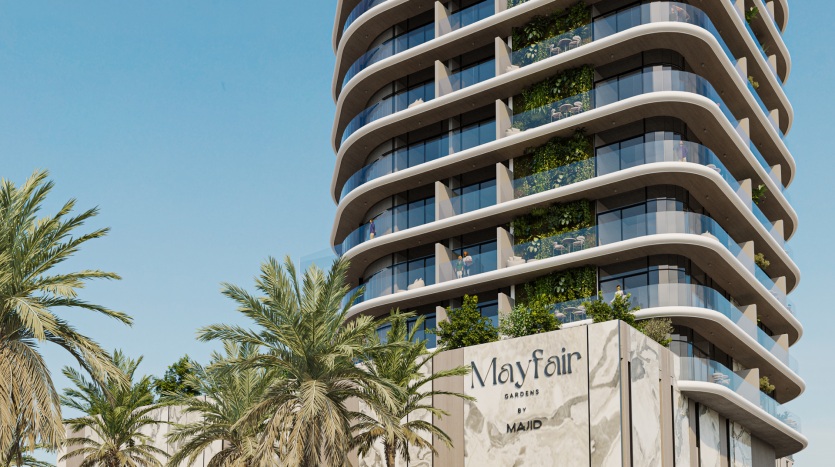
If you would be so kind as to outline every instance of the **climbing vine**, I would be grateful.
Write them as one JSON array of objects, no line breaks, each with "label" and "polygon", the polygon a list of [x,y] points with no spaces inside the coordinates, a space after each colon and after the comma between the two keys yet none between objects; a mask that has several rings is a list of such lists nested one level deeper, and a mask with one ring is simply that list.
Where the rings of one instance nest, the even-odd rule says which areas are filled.
[{"label": "climbing vine", "polygon": [[517,179],[589,159],[593,156],[593,149],[592,138],[585,135],[585,131],[580,129],[571,138],[553,138],[541,146],[526,148],[522,156],[514,159],[514,178]]},{"label": "climbing vine", "polygon": [[550,38],[591,24],[591,10],[583,0],[565,10],[561,9],[555,10],[550,14],[545,16],[539,15],[535,16],[525,25],[513,29],[512,34],[513,51],[517,51]]},{"label": "climbing vine", "polygon": [[589,200],[584,199],[566,203],[555,203],[548,207],[535,208],[528,214],[518,217],[512,221],[513,232],[516,245],[527,243],[540,239],[594,226],[595,222],[592,204]]},{"label": "climbing vine", "polygon": [[532,281],[516,287],[516,304],[525,306],[536,301],[546,304],[555,304],[595,296],[597,285],[596,267],[591,266],[584,266],[577,268],[556,272],[537,278]]},{"label": "climbing vine", "polygon": [[[588,64],[580,67],[568,70],[546,79],[527,88],[513,98],[514,114],[530,111],[560,100],[586,93],[592,90],[594,79],[594,68]],[[585,105],[583,109],[588,110]]]}]

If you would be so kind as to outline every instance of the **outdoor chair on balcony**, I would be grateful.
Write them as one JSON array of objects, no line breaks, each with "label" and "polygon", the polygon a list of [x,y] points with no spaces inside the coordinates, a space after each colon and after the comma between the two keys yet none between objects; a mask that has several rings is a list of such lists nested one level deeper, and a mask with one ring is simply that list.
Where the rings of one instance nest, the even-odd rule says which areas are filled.
[{"label": "outdoor chair on balcony", "polygon": [[552,122],[555,120],[559,120],[563,117],[562,113],[556,110],[557,109],[552,109],[551,112],[551,118]]},{"label": "outdoor chair on balcony", "polygon": [[564,252],[566,249],[566,247],[558,242],[555,241],[554,244],[554,250],[560,254]]},{"label": "outdoor chair on balcony", "polygon": [[578,236],[574,242],[573,243],[573,244],[575,251],[583,246],[585,241],[585,237],[583,236]]},{"label": "outdoor chair on balcony", "polygon": [[562,49],[558,46],[553,44],[551,45],[550,46],[550,54],[553,55],[551,56],[556,55],[562,52]]}]

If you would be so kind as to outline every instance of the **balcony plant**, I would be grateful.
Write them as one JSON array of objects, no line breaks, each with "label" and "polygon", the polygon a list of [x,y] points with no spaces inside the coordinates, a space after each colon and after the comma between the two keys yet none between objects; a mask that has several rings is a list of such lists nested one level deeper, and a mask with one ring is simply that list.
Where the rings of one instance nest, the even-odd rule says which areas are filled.
[{"label": "balcony plant", "polygon": [[509,314],[499,316],[499,332],[505,339],[520,337],[557,330],[559,329],[561,324],[554,313],[552,304],[538,300],[535,300],[527,304],[518,304]]},{"label": "balcony plant", "polygon": [[761,268],[763,270],[765,270],[769,265],[770,267],[770,261],[767,260],[762,253],[759,253],[755,255],[754,260],[755,264]]},{"label": "balcony plant", "polygon": [[492,342],[499,340],[498,330],[488,318],[481,316],[477,306],[478,300],[477,296],[464,295],[463,304],[460,308],[447,307],[447,320],[441,321],[437,324],[437,328],[433,332],[438,336],[438,345],[450,350]]}]

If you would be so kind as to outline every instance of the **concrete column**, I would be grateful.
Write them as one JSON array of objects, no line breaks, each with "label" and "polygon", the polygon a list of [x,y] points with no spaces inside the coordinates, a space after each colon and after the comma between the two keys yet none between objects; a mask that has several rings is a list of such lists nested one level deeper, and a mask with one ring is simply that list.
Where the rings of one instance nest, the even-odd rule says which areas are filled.
[{"label": "concrete column", "polygon": [[505,131],[511,127],[512,110],[501,100],[496,100],[496,139],[502,139],[505,135]]},{"label": "concrete column", "polygon": [[785,240],[785,238],[784,223],[782,219],[771,222],[773,223],[773,230],[775,235],[779,236],[779,238]]},{"label": "concrete column", "polygon": [[736,371],[735,374],[742,378],[745,382],[750,384],[750,386],[742,384],[738,391],[741,395],[749,400],[758,400],[759,394],[759,380],[760,376],[758,367],[752,369]]},{"label": "concrete column", "polygon": [[734,2],[735,6],[738,11],[739,12],[743,12],[743,19],[744,21],[745,1],[746,0],[735,0]]},{"label": "concrete column", "polygon": [[[450,414],[448,416],[440,417],[433,415],[432,423],[448,435],[452,439],[453,449],[448,449],[441,440],[433,435],[433,444],[437,452],[433,460],[433,465],[449,467],[464,467],[464,400],[459,398],[445,395],[438,395],[433,398],[433,406]],[[433,358],[432,367],[435,373],[455,368],[464,365],[464,349],[456,349],[440,353]],[[464,375],[437,379],[432,382],[432,390],[453,393],[464,393]]]},{"label": "concrete column", "polygon": [[729,467],[729,459],[727,455],[729,451],[729,442],[727,418],[719,414],[719,427],[720,449],[720,467]]},{"label": "concrete column", "polygon": [[498,14],[506,10],[507,8],[507,0],[495,0],[495,13]]},{"label": "concrete column", "polygon": [[502,227],[497,227],[497,268],[500,269],[506,268],[508,259],[513,256],[513,251],[514,239],[512,234]]},{"label": "concrete column", "polygon": [[743,118],[738,121],[737,131],[740,135],[746,142],[746,144],[750,143],[750,124],[748,118]]},{"label": "concrete column", "polygon": [[507,72],[507,68],[512,65],[511,56],[511,47],[504,42],[500,37],[495,37],[495,76],[499,76]]},{"label": "concrete column", "polygon": [[752,241],[746,241],[738,244],[742,250],[738,255],[737,259],[751,272],[754,273],[754,259],[755,255],[754,242]]},{"label": "concrete column", "polygon": [[775,183],[777,184],[779,189],[782,185],[782,171],[781,166],[782,165],[778,164],[777,165],[771,166]]},{"label": "concrete column", "polygon": [[773,0],[765,3],[765,5],[769,12],[772,18],[775,14],[774,4]]},{"label": "concrete column", "polygon": [[450,200],[453,196],[452,190],[443,183],[436,180],[435,185],[435,220],[441,220],[454,215],[454,214]]},{"label": "concrete column", "polygon": [[742,58],[738,59],[736,66],[737,71],[743,79],[747,81],[748,77],[747,62],[747,57]]},{"label": "concrete column", "polygon": [[435,275],[437,283],[439,283],[451,280],[455,278],[455,274],[452,261],[456,259],[453,252],[440,243],[435,243]]},{"label": "concrete column", "polygon": [[779,118],[779,111],[776,109],[772,110],[770,110],[769,115],[774,122],[775,122],[779,130],[780,119]]},{"label": "concrete column", "polygon": [[499,313],[505,315],[511,312],[515,305],[515,300],[508,295],[503,293],[498,293],[498,309]]},{"label": "concrete column", "polygon": [[756,324],[757,320],[757,308],[755,304],[739,307],[745,317],[749,318],[749,319]]},{"label": "concrete column", "polygon": [[773,279],[776,287],[785,294],[787,293],[786,290],[786,278],[785,276],[781,276]]},{"label": "concrete column", "polygon": [[786,334],[781,334],[783,335],[778,335],[772,336],[776,343],[787,352],[789,351],[789,342],[788,335]]},{"label": "concrete column", "polygon": [[754,243],[753,241],[746,241],[748,242],[743,242],[738,244],[745,254],[752,260],[753,260],[755,256]]},{"label": "concrete column", "polygon": [[508,202],[514,200],[513,191],[513,175],[509,168],[508,168],[502,163],[496,163],[496,186],[497,204]]},{"label": "concrete column", "polygon": [[441,306],[436,306],[436,325],[442,321],[448,321],[447,312],[446,313],[446,308]]},{"label": "concrete column", "polygon": [[443,6],[444,5],[437,1],[435,3],[435,38],[439,37],[451,31],[451,27],[448,18],[451,14],[447,8]]},{"label": "concrete column", "polygon": [[441,62],[436,60],[435,63],[435,98],[438,98],[450,93],[453,91],[449,77],[451,73],[447,66]]},{"label": "concrete column", "polygon": [[745,205],[750,209],[752,209],[752,202],[753,204],[752,195],[753,194],[752,187],[752,183],[751,179],[746,179],[739,182],[740,186],[737,192],[738,195]]},{"label": "concrete column", "polygon": [[674,464],[674,438],[672,388],[674,371],[672,367],[672,359],[675,358],[671,352],[662,351],[659,355],[660,391],[661,415],[660,425],[661,433],[661,452],[662,450],[661,463],[662,467],[672,467]]},{"label": "concrete column", "polygon": [[[775,71],[777,68],[777,60],[776,55],[769,55],[768,57],[768,61],[774,69]],[[779,82],[779,77],[778,80]]]}]

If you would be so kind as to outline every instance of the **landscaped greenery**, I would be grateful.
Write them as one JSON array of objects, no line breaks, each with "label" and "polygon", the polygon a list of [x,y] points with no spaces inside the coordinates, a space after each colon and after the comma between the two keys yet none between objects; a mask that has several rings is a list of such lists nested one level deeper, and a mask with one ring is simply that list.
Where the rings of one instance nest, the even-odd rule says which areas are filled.
[{"label": "landscaped greenery", "polygon": [[80,333],[67,319],[82,310],[101,314],[130,326],[133,320],[128,315],[77,298],[78,291],[91,281],[98,279],[121,279],[114,273],[93,269],[72,272],[63,263],[74,256],[88,241],[105,237],[110,229],[104,228],[81,234],[78,229],[98,214],[96,207],[72,216],[76,201],[71,200],[63,204],[55,214],[45,216],[41,211],[55,184],[47,180],[48,171],[36,171],[20,188],[7,180],[0,181],[0,376],[0,466],[5,467],[17,459],[22,461],[23,447],[39,445],[52,450],[57,449],[64,435],[59,396],[53,384],[51,373],[41,353],[40,345],[54,344],[70,354],[100,386],[111,380],[124,387],[127,381],[108,353],[91,338]]},{"label": "landscaped greenery", "polygon": [[171,397],[171,394],[182,394],[188,396],[194,396],[202,394],[188,383],[189,377],[193,372],[193,363],[186,354],[176,362],[169,366],[162,379],[154,377],[153,388],[160,398]]},{"label": "landscaped greenery", "polygon": [[513,51],[517,51],[534,44],[584,26],[589,26],[591,22],[591,8],[581,1],[565,10],[561,9],[554,10],[551,14],[544,16],[539,15],[535,16],[526,24],[517,28],[513,28],[512,37]]},{"label": "landscaped greenery", "polygon": [[498,330],[487,317],[482,317],[477,307],[478,300],[477,296],[464,295],[462,307],[458,308],[446,307],[447,321],[439,321],[435,333],[438,338],[439,345],[451,350],[465,347],[497,341],[499,337]]},{"label": "landscaped greenery", "polygon": [[[591,91],[594,83],[594,68],[588,64],[577,68],[570,69],[534,84],[513,98],[513,109],[514,115],[540,108],[554,102]],[[584,103],[584,109],[589,111],[591,102],[588,96],[578,98]]]},{"label": "landscaped greenery", "polygon": [[506,338],[514,338],[558,330],[561,324],[557,318],[553,310],[553,304],[535,300],[523,305],[516,305],[512,311],[506,314],[500,315],[500,321],[499,332]]}]

